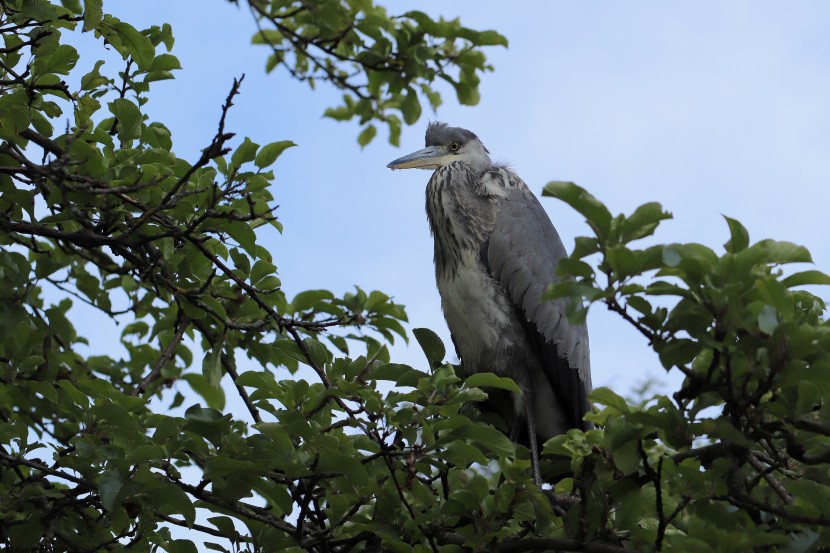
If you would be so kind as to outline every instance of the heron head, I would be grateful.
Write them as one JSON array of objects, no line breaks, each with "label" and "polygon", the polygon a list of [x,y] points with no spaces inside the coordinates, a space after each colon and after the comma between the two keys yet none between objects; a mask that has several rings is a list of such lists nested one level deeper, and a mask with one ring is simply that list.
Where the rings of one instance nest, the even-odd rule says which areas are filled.
[{"label": "heron head", "polygon": [[456,162],[465,163],[478,172],[486,171],[492,164],[488,151],[476,135],[470,131],[459,127],[451,127],[441,122],[433,122],[428,125],[426,133],[426,147],[422,149],[392,161],[387,167],[393,169],[406,169],[410,168],[431,169],[438,169]]}]

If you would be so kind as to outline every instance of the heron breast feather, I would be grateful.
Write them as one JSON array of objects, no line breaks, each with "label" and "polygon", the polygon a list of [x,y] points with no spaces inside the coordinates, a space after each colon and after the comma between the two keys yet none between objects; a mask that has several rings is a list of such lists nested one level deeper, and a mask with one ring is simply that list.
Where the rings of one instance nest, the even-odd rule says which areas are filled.
[{"label": "heron breast feather", "polygon": [[514,322],[514,310],[506,294],[480,264],[461,264],[453,275],[445,275],[438,280],[438,286],[442,301],[442,307],[449,329],[460,349],[459,353],[465,363],[478,363],[478,358],[489,355],[504,338],[505,332]]}]

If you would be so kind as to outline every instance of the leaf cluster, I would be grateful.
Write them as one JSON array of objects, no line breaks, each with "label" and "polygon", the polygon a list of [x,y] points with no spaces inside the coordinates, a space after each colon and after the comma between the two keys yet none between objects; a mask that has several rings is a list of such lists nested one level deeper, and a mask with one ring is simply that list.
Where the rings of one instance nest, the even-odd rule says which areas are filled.
[{"label": "leaf cluster", "polygon": [[299,2],[291,0],[248,0],[248,5],[259,26],[252,42],[271,49],[266,65],[266,72],[282,66],[296,80],[305,81],[313,89],[317,82],[326,82],[343,91],[342,105],[326,109],[325,115],[339,121],[357,119],[362,127],[357,141],[363,147],[377,135],[376,122],[388,125],[390,144],[399,145],[402,122],[411,125],[418,121],[425,103],[435,110],[443,101],[434,83],[439,79],[451,85],[460,104],[473,105],[478,104],[480,75],[492,69],[480,47],[487,46],[507,46],[507,39],[494,30],[479,31],[463,26],[459,19],[435,19],[420,11],[408,11],[400,15],[390,15],[386,8],[365,0],[319,0]]},{"label": "leaf cluster", "polygon": [[[721,254],[699,243],[673,244],[636,248],[635,241],[652,235],[662,220],[672,217],[656,203],[642,205],[630,215],[613,215],[603,203],[573,183],[551,182],[543,194],[561,199],[584,216],[594,236],[576,238],[575,252],[558,267],[564,282],[553,286],[547,297],[578,296],[574,316],[583,318],[589,305],[601,304],[622,317],[645,337],[667,371],[681,371],[684,383],[671,397],[657,395],[636,409],[608,389],[595,390],[592,399],[606,408],[590,417],[604,429],[602,439],[590,433],[558,438],[548,445],[548,452],[570,453],[575,473],[585,475],[585,462],[597,480],[590,494],[594,508],[599,497],[602,511],[615,513],[604,524],[640,547],[669,547],[685,551],[777,549],[791,551],[819,550],[827,545],[830,453],[830,408],[825,400],[830,390],[830,336],[824,300],[802,287],[830,284],[830,277],[818,270],[784,271],[785,265],[811,263],[808,250],[792,243],[767,240],[752,243],[746,230],[738,221],[725,216],[730,235]],[[597,462],[604,462],[606,473],[597,477]],[[580,445],[587,438],[591,451]]]}]

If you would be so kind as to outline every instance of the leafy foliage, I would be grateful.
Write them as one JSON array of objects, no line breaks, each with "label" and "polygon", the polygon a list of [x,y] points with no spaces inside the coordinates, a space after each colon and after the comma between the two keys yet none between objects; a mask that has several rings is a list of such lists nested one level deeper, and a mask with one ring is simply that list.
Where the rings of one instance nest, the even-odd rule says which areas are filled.
[{"label": "leafy foliage", "polygon": [[[830,283],[819,270],[783,274],[780,265],[810,261],[800,246],[767,240],[752,244],[741,224],[727,218],[731,238],[721,256],[700,244],[676,244],[637,249],[631,243],[651,235],[667,215],[657,203],[641,206],[631,216],[614,215],[590,194],[570,183],[551,183],[546,190],[585,215],[595,236],[579,238],[573,256],[560,265],[565,281],[549,292],[604,303],[648,338],[667,370],[680,370],[687,379],[673,397],[657,396],[633,406],[607,388],[594,391],[596,431],[573,431],[546,443],[543,469],[554,488],[534,487],[527,450],[479,419],[475,405],[492,389],[516,391],[513,381],[483,373],[464,380],[445,360],[447,347],[427,328],[412,332],[425,355],[423,369],[393,363],[386,346],[406,334],[404,309],[383,292],[307,290],[289,299],[282,291],[275,260],[257,241],[260,226],[280,227],[269,186],[275,162],[294,144],[285,138],[263,146],[235,138],[224,122],[242,83],[236,80],[217,115],[217,130],[195,162],[176,157],[169,130],[143,112],[153,83],[179,70],[169,25],[140,30],[105,13],[100,0],[16,1],[2,2],[0,81],[0,331],[8,338],[0,344],[0,542],[9,550],[92,551],[123,549],[195,552],[197,539],[215,551],[598,551],[816,551],[828,546],[828,461],[828,335],[823,301],[798,287]],[[420,112],[400,103],[417,89],[433,100],[430,84],[454,63],[463,75],[454,81],[461,101],[472,100],[483,58],[475,47],[504,41],[498,34],[465,30],[456,22],[435,22],[414,11],[395,19],[369,2],[322,2],[297,4],[251,2],[262,23],[274,24],[270,46],[291,56],[279,59],[299,79],[323,78],[359,99],[343,116],[388,122],[395,137],[394,109],[411,123]],[[87,329],[72,311],[80,301],[122,325],[121,355],[84,355]],[[64,34],[89,32],[124,58],[117,71],[98,60],[88,73],[72,81],[79,56]],[[366,74],[369,98],[363,103],[342,63]],[[260,368],[242,372],[237,363],[243,353]],[[308,377],[282,378],[302,367]]]},{"label": "leafy foliage", "polygon": [[342,121],[358,119],[363,128],[358,137],[359,144],[365,147],[377,134],[374,121],[388,125],[390,143],[398,145],[403,122],[410,126],[420,119],[424,100],[434,109],[441,105],[442,98],[434,83],[438,78],[451,85],[460,103],[470,105],[478,104],[480,74],[492,69],[481,50],[483,46],[507,46],[507,39],[494,30],[478,31],[463,26],[459,20],[434,19],[420,11],[408,11],[398,16],[390,16],[385,8],[364,0],[315,0],[311,2],[247,0],[259,26],[252,43],[267,46],[271,51],[266,64],[267,72],[281,66],[294,78],[308,83],[312,89],[318,81],[329,82],[344,92],[342,105],[325,110],[326,116]]},{"label": "leafy foliage", "polygon": [[[561,199],[585,216],[595,236],[577,238],[577,248],[559,272],[570,280],[553,287],[548,297],[576,294],[590,303],[602,303],[636,328],[649,342],[666,370],[682,372],[685,381],[671,398],[659,395],[636,409],[608,389],[595,390],[592,399],[606,408],[590,417],[605,429],[601,438],[592,432],[559,437],[548,443],[545,451],[569,455],[577,477],[592,482],[587,497],[599,512],[617,512],[611,520],[601,516],[586,524],[625,538],[641,549],[668,547],[683,551],[774,549],[815,552],[827,547],[830,452],[830,411],[824,399],[830,392],[830,334],[823,299],[797,286],[829,284],[830,278],[818,270],[784,273],[783,264],[812,262],[808,250],[792,243],[767,240],[751,243],[747,230],[736,220],[725,217],[730,237],[720,255],[702,244],[669,244],[637,249],[631,243],[653,234],[660,222],[670,217],[657,203],[641,206],[629,216],[614,215],[596,198],[572,183],[551,182],[543,193]],[[597,270],[584,260],[597,256]]]}]

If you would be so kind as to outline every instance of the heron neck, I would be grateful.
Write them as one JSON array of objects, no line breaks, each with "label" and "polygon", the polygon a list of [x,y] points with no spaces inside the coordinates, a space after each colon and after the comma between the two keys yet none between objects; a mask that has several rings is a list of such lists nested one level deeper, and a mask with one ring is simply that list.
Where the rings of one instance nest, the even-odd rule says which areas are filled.
[{"label": "heron neck", "polygon": [[473,172],[479,175],[489,170],[493,164],[490,157],[483,148],[474,148],[468,152],[465,152],[461,160],[468,165]]}]

